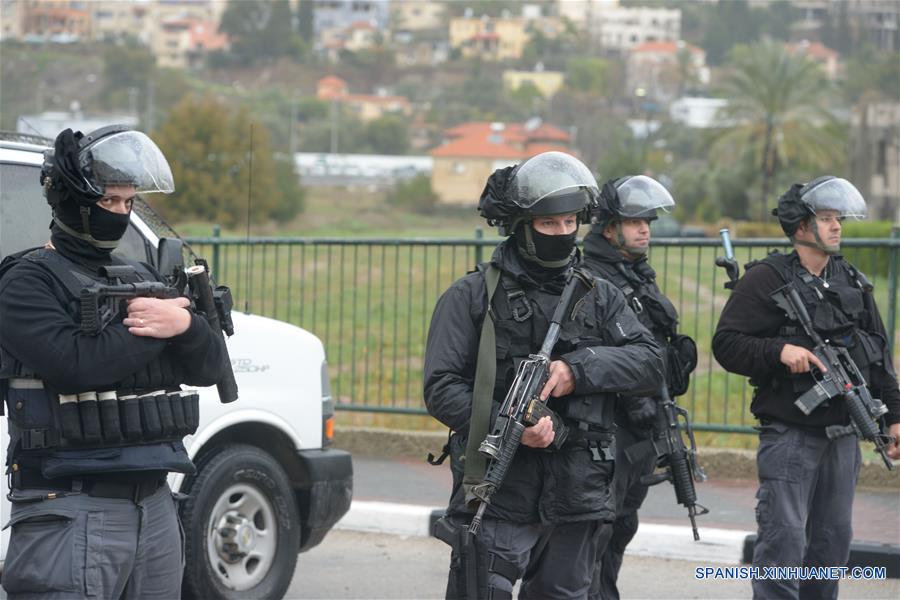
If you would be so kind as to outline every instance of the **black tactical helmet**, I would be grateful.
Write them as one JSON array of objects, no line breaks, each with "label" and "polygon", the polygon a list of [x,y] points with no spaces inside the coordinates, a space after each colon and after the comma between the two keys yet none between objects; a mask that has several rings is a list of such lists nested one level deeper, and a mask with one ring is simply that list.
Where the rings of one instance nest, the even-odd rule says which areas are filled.
[{"label": "black tactical helmet", "polygon": [[133,185],[138,193],[164,192],[171,193],[174,189],[172,174],[168,163],[156,144],[143,133],[131,130],[123,125],[112,125],[95,130],[87,135],[67,129],[57,136],[53,150],[44,151],[44,161],[41,172],[41,180],[48,202],[55,208],[59,202],[71,200],[80,205],[89,207],[102,197],[107,185]]},{"label": "black tactical helmet", "polygon": [[793,184],[779,199],[777,207],[772,210],[772,215],[777,217],[785,234],[792,239],[800,224],[824,210],[836,211],[840,217],[852,217],[856,219],[866,218],[866,204],[860,192],[847,180],[828,175],[814,179],[806,184]]},{"label": "black tactical helmet", "polygon": [[590,205],[599,193],[596,180],[584,164],[576,158],[566,153],[553,151],[539,154],[515,166],[497,169],[489,178],[479,201],[479,213],[493,226],[498,226],[501,235],[511,235],[518,223],[535,217],[577,213],[581,223],[586,222]]},{"label": "black tactical helmet", "polygon": [[627,176],[607,181],[603,187],[597,201],[591,209],[591,215],[594,222],[593,230],[600,232],[611,221],[629,218],[640,218],[652,221],[657,218],[657,211],[661,209],[667,212],[676,203],[666,188],[652,178],[642,175],[637,176]]}]

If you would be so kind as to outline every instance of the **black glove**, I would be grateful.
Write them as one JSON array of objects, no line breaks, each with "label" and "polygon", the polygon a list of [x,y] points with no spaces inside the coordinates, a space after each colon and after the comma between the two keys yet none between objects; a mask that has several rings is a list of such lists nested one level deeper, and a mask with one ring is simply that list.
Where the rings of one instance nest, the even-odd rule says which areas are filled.
[{"label": "black glove", "polygon": [[647,397],[626,397],[624,400],[626,414],[631,425],[637,428],[644,429],[652,427],[655,422],[657,407],[657,402],[653,398]]}]

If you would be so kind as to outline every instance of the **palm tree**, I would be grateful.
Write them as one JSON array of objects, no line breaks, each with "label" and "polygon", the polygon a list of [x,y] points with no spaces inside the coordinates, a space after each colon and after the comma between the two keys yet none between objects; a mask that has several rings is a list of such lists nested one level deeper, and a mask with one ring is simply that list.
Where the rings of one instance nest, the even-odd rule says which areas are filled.
[{"label": "palm tree", "polygon": [[825,108],[832,88],[816,64],[804,56],[790,54],[780,45],[768,40],[752,46],[736,46],[732,52],[730,68],[723,79],[721,91],[729,103],[720,113],[724,128],[715,135],[711,149],[713,161],[734,162],[743,156],[751,156],[761,177],[760,217],[764,222],[767,217],[766,206],[779,170],[800,161],[815,168],[830,165],[845,152],[844,140],[835,135],[834,118]]}]

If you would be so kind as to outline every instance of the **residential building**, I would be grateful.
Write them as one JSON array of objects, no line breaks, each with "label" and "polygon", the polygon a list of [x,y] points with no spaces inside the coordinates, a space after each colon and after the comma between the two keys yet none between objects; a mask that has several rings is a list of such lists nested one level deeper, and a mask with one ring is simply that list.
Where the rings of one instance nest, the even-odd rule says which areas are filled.
[{"label": "residential building", "polygon": [[13,39],[21,39],[23,35],[23,4],[18,0],[0,0],[0,40]]},{"label": "residential building", "polygon": [[394,53],[397,66],[401,67],[420,66],[433,66],[446,62],[449,57],[449,45],[446,29],[434,29],[426,30],[393,30],[391,37],[391,46]]},{"label": "residential building", "polygon": [[446,16],[446,3],[421,0],[394,0],[390,6],[392,31],[411,31],[434,30],[443,27]]},{"label": "residential building", "polygon": [[526,30],[527,21],[519,17],[508,17],[494,18],[483,16],[478,18],[455,18],[450,20],[449,35],[450,48],[459,49],[464,57],[477,57],[492,61],[515,60],[521,57],[525,46],[530,39],[530,35]]},{"label": "residential building", "polygon": [[506,70],[502,73],[504,85],[508,90],[516,90],[524,83],[530,83],[540,92],[543,97],[548,98],[554,95],[563,87],[565,79],[565,72],[544,70],[540,63],[533,71]]},{"label": "residential building", "polygon": [[702,129],[724,126],[724,122],[719,112],[727,106],[727,100],[719,98],[701,97],[681,97],[671,103],[669,110],[670,118],[674,121],[682,124],[689,128]]},{"label": "residential building", "polygon": [[314,0],[313,25],[314,35],[317,40],[324,30],[344,29],[357,22],[364,21],[383,31],[388,29],[390,13],[390,0]]},{"label": "residential building", "polygon": [[362,20],[345,27],[339,27],[323,30],[317,40],[318,51],[332,62],[338,62],[340,58],[340,52],[344,50],[354,52],[364,51],[377,45],[381,40],[381,34],[371,22]]},{"label": "residential building", "polygon": [[866,199],[870,218],[897,219],[900,223],[900,101],[869,104],[854,112],[851,122],[851,179]]},{"label": "residential building", "polygon": [[797,39],[821,40],[825,29],[829,28],[833,31],[844,31],[859,45],[870,44],[878,50],[885,52],[895,52],[900,50],[900,3],[895,0],[795,0],[797,8],[801,10],[801,18],[792,25],[792,35]]},{"label": "residential building", "polygon": [[388,115],[411,116],[412,108],[408,99],[402,96],[389,95],[382,90],[375,94],[350,94],[345,80],[335,76],[328,76],[319,80],[317,84],[317,97],[321,100],[340,104],[351,114],[365,123]]},{"label": "residential building", "polygon": [[87,2],[68,0],[20,0],[17,10],[20,11],[21,25],[20,33],[24,40],[46,40],[60,42],[69,42],[90,39],[91,29],[91,16]]},{"label": "residential building", "polygon": [[574,153],[570,147],[572,139],[569,133],[552,125],[542,123],[538,118],[525,123],[470,122],[445,130],[445,143],[430,152],[433,162],[431,181],[432,188],[441,202],[446,204],[475,205],[488,177],[498,168],[514,164],[541,152],[553,150]]},{"label": "residential building", "polygon": [[801,41],[787,44],[786,48],[789,53],[796,55],[802,55],[819,64],[830,81],[835,81],[839,73],[840,63],[840,57],[837,52],[826,47],[820,42],[815,41],[811,42],[805,39]]},{"label": "residential building", "polygon": [[689,89],[709,84],[709,71],[705,62],[705,53],[702,49],[682,41],[664,41],[662,42],[646,42],[631,49],[626,60],[627,88],[633,94],[646,97],[657,102],[667,103],[682,95]]},{"label": "residential building", "polygon": [[112,0],[96,0],[89,5],[91,11],[92,25],[91,37],[96,40],[113,40],[128,36],[134,36],[149,47],[152,43],[152,38],[157,30],[157,6],[148,2],[124,2]]},{"label": "residential building", "polygon": [[225,49],[228,45],[227,36],[218,32],[218,28],[215,23],[196,20],[188,17],[175,17],[166,19],[158,23],[157,32],[154,36],[151,48],[157,59],[157,64],[163,67],[184,68],[197,66],[203,62],[206,54],[213,51]]},{"label": "residential building", "polygon": [[677,9],[642,7],[606,7],[592,14],[593,21],[589,22],[587,30],[592,39],[605,49],[614,52],[621,53],[649,42],[676,42],[681,39],[681,11]]}]

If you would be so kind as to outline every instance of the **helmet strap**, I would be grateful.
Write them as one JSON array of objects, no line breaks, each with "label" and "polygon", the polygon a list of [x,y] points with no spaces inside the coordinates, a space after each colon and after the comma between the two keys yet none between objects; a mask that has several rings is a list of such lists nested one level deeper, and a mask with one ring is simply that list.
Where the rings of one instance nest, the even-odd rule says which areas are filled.
[{"label": "helmet strap", "polygon": [[818,227],[815,223],[815,218],[813,215],[807,222],[809,228],[813,231],[815,242],[811,242],[804,240],[796,239],[795,235],[790,237],[793,244],[817,249],[828,255],[836,255],[840,253],[840,245],[826,245],[818,233]]},{"label": "helmet strap", "polygon": [[89,221],[90,217],[91,207],[85,206],[81,206],[80,211],[84,233],[79,232],[66,225],[54,214],[53,219],[54,223],[64,232],[73,237],[87,242],[98,249],[104,249],[113,250],[117,248],[120,240],[96,240],[90,233],[90,226]]},{"label": "helmet strap", "polygon": [[614,239],[610,241],[612,246],[621,253],[627,255],[627,258],[634,259],[640,258],[646,255],[648,248],[631,248],[626,246],[626,242],[621,225],[621,221],[617,220],[614,223],[616,235]]}]

